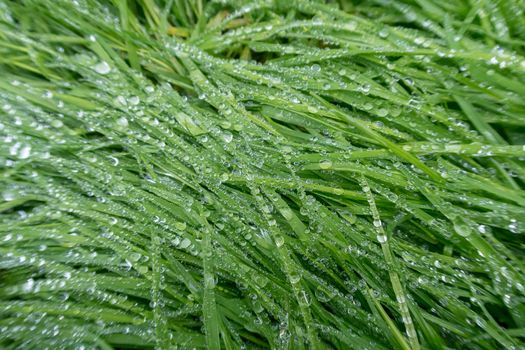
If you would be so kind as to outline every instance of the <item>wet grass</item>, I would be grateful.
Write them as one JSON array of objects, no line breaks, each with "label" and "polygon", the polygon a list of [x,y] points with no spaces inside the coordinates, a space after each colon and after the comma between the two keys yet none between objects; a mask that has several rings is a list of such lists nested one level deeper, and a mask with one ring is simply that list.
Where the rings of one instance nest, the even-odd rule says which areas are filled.
[{"label": "wet grass", "polygon": [[230,349],[525,349],[525,278],[524,251],[525,215],[525,57],[524,4],[520,1],[324,1],[79,0],[0,0],[0,345],[4,349],[185,349],[189,348]]}]

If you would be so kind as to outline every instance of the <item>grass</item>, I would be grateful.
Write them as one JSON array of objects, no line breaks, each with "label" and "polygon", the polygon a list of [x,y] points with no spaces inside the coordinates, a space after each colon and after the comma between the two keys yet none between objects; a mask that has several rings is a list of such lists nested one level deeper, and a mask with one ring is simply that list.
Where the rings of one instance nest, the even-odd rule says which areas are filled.
[{"label": "grass", "polygon": [[0,0],[0,348],[5,349],[379,349],[525,349],[525,100],[525,4],[520,0],[480,1],[394,0],[333,1],[75,0]]}]

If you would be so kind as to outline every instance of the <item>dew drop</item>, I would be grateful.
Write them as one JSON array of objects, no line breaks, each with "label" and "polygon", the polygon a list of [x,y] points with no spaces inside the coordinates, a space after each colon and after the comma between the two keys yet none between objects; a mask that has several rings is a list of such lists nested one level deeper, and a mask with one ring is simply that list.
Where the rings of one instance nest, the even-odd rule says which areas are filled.
[{"label": "dew drop", "polygon": [[357,28],[357,23],[354,21],[349,21],[345,23],[344,27],[346,30],[353,31]]},{"label": "dew drop", "polygon": [[223,139],[226,143],[230,143],[233,139],[233,134],[231,132],[225,131],[227,132],[222,133],[222,137]]},{"label": "dew drop", "polygon": [[128,99],[129,104],[135,106],[139,104],[140,102],[140,98],[137,96],[132,96],[132,97]]},{"label": "dew drop", "polygon": [[219,125],[224,129],[228,129],[232,127],[232,126],[231,122],[227,121],[221,121]]},{"label": "dew drop", "polygon": [[321,69],[320,65],[316,64],[313,64],[311,67],[312,71],[317,72],[319,72]]},{"label": "dew drop", "polygon": [[64,125],[62,121],[58,119],[54,119],[56,120],[51,121],[51,123],[50,123],[52,127],[56,128],[60,128]]},{"label": "dew drop", "polygon": [[120,95],[115,98],[115,99],[117,103],[124,106],[127,105],[127,100],[122,96]]},{"label": "dew drop", "polygon": [[513,233],[519,233],[518,223],[517,223],[516,219],[511,219],[510,222],[509,226],[508,224],[508,229]]},{"label": "dew drop", "polygon": [[183,231],[184,230],[187,228],[187,224],[184,222],[176,222],[174,225],[176,229]]},{"label": "dew drop", "polygon": [[377,237],[376,237],[378,241],[378,242],[382,244],[387,242],[388,239],[386,235],[377,235]]},{"label": "dew drop", "polygon": [[119,159],[115,157],[111,156],[107,157],[110,159],[113,166],[117,166],[119,163]]},{"label": "dew drop", "polygon": [[134,252],[129,255],[129,260],[133,261],[131,262],[135,262],[139,261],[142,255],[140,253]]},{"label": "dew drop", "polygon": [[35,284],[33,279],[31,278],[27,280],[26,283],[24,283],[22,288],[24,292],[29,293],[33,291],[34,284]]},{"label": "dew drop", "polygon": [[128,119],[124,117],[119,117],[121,118],[118,118],[116,122],[118,126],[122,127],[123,128],[127,128],[129,124]]},{"label": "dew drop", "polygon": [[187,238],[185,238],[181,241],[180,246],[180,248],[184,249],[189,247],[191,245],[191,241]]},{"label": "dew drop", "polygon": [[381,109],[377,110],[377,115],[380,117],[386,117],[388,114],[388,110],[384,108],[379,108]]},{"label": "dew drop", "polygon": [[97,64],[93,67],[96,72],[103,75],[108,74],[111,70],[111,68],[107,62],[103,61]]},{"label": "dew drop", "polygon": [[333,298],[334,294],[331,290],[322,286],[318,286],[315,291],[315,295],[316,299],[320,301],[325,303],[330,301]]},{"label": "dew drop", "polygon": [[275,243],[277,247],[280,247],[284,245],[284,237],[283,237],[279,235],[277,236],[275,236]]},{"label": "dew drop", "polygon": [[334,190],[334,194],[338,195],[339,196],[343,194],[344,192],[345,191],[341,188],[335,188]]},{"label": "dew drop", "polygon": [[215,288],[216,284],[215,277],[212,275],[205,275],[204,278],[204,284],[205,288],[210,289],[211,289]]},{"label": "dew drop", "polygon": [[313,113],[317,113],[318,111],[319,110],[315,107],[313,106],[309,106],[307,107],[308,111],[308,112]]},{"label": "dew drop", "polygon": [[265,276],[257,274],[255,274],[255,276],[253,278],[254,280],[261,288],[266,286],[268,283],[268,278],[265,277]]},{"label": "dew drop", "polygon": [[337,212],[339,213],[339,215],[351,224],[354,224],[357,220],[356,216],[351,212],[347,210],[341,210]]},{"label": "dew drop", "polygon": [[290,282],[293,284],[295,284],[299,282],[301,278],[301,275],[297,272],[291,272],[290,275]]},{"label": "dew drop", "polygon": [[31,153],[31,147],[28,145],[21,148],[18,154],[18,157],[21,159],[25,159],[29,158],[29,157]]},{"label": "dew drop", "polygon": [[324,170],[332,168],[332,166],[333,164],[331,160],[327,159],[323,160],[322,159],[319,163],[319,167]]},{"label": "dew drop", "polygon": [[453,224],[455,230],[457,234],[463,237],[468,237],[472,233],[472,229],[470,227],[467,222],[465,222],[461,217],[457,217]]}]

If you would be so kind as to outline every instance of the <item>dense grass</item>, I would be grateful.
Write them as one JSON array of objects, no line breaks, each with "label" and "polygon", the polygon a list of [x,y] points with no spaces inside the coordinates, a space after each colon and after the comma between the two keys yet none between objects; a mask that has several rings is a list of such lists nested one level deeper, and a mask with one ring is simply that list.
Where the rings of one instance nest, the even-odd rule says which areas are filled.
[{"label": "dense grass", "polygon": [[520,0],[391,0],[335,1],[281,0],[271,1],[137,0],[0,0],[0,349],[269,349],[525,349],[525,49],[525,3]]}]

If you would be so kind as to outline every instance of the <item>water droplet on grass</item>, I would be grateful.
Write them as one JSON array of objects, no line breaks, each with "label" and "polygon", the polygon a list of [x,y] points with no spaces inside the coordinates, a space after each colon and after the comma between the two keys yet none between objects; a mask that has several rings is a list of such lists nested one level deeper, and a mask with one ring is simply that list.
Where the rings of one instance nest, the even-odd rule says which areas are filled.
[{"label": "water droplet on grass", "polygon": [[211,289],[215,288],[216,284],[215,277],[212,275],[205,275],[204,280],[204,284],[205,288]]},{"label": "water droplet on grass", "polygon": [[376,237],[378,241],[378,242],[382,244],[387,242],[388,239],[386,235],[377,235],[377,237]]},{"label": "water droplet on grass", "polygon": [[315,291],[315,295],[317,299],[318,300],[325,303],[330,301],[334,296],[334,293],[329,289],[323,286],[318,286]]},{"label": "water droplet on grass", "polygon": [[510,222],[509,226],[508,224],[508,229],[513,233],[519,233],[518,224],[516,220],[515,219],[511,219]]},{"label": "water droplet on grass", "polygon": [[54,119],[56,120],[52,120],[50,124],[51,124],[52,127],[56,128],[60,128],[64,125],[62,121],[58,119]]},{"label": "water droplet on grass", "polygon": [[119,163],[119,159],[115,157],[111,156],[107,157],[110,159],[113,166],[117,166]]},{"label": "water droplet on grass", "polygon": [[327,159],[319,161],[319,165],[320,169],[324,169],[324,170],[332,168],[333,163],[332,162],[331,160]]},{"label": "water droplet on grass", "polygon": [[122,117],[120,118],[118,118],[116,122],[118,126],[122,127],[123,128],[127,128],[129,124],[129,123],[127,119],[128,118]]},{"label": "water droplet on grass", "polygon": [[355,30],[357,27],[357,23],[354,21],[349,21],[345,23],[344,26],[345,29],[351,31]]},{"label": "water droplet on grass", "polygon": [[334,190],[334,194],[338,195],[339,196],[343,194],[344,192],[344,190],[340,188],[335,188]]},{"label": "water droplet on grass", "polygon": [[377,110],[377,115],[380,117],[386,117],[388,114],[388,110],[384,108],[379,108],[381,109]]},{"label": "water droplet on grass", "polygon": [[265,276],[257,274],[254,275],[253,279],[257,284],[261,288],[266,286],[268,282],[268,278],[265,277]]},{"label": "water droplet on grass", "polygon": [[108,74],[111,70],[111,68],[107,62],[103,61],[97,64],[93,67],[96,72],[103,75]]},{"label": "water droplet on grass", "polygon": [[466,221],[460,217],[456,218],[453,224],[455,230],[457,234],[463,237],[467,237],[471,235],[472,231],[472,230]]},{"label": "water droplet on grass", "polygon": [[291,272],[290,275],[290,282],[293,284],[295,284],[299,282],[301,278],[301,274],[297,272]]},{"label": "water droplet on grass", "polygon": [[284,245],[284,238],[282,236],[278,235],[279,236],[275,236],[275,243],[277,247],[280,247]]},{"label": "water droplet on grass", "polygon": [[223,140],[227,143],[230,143],[233,139],[233,134],[230,132],[227,131],[222,134],[222,136]]},{"label": "water droplet on grass", "polygon": [[176,222],[174,225],[176,229],[180,230],[182,231],[186,229],[187,225],[185,222]]},{"label": "water droplet on grass", "polygon": [[138,262],[142,255],[140,253],[134,252],[129,255],[129,260],[133,261],[131,262]]},{"label": "water droplet on grass", "polygon": [[355,223],[357,219],[355,215],[351,212],[347,210],[339,210],[338,212],[340,216],[350,223],[350,224],[354,224]]},{"label": "water droplet on grass", "polygon": [[318,111],[318,109],[316,107],[312,106],[308,106],[307,108],[310,113],[317,113]]},{"label": "water droplet on grass", "polygon": [[120,95],[116,97],[115,101],[119,104],[123,106],[126,106],[127,105],[127,101],[126,100],[123,96]]},{"label": "water droplet on grass", "polygon": [[19,159],[28,159],[31,154],[31,146],[27,145],[21,148],[18,154]]},{"label": "water droplet on grass", "polygon": [[129,104],[135,106],[139,104],[140,102],[140,98],[137,96],[132,96],[132,97],[128,99]]},{"label": "water droplet on grass", "polygon": [[189,247],[191,245],[191,241],[187,238],[185,238],[181,241],[180,246],[180,248],[184,249]]},{"label": "water droplet on grass", "polygon": [[22,288],[24,292],[29,293],[33,291],[34,284],[35,284],[34,280],[31,278],[27,280],[26,283],[23,284]]}]

